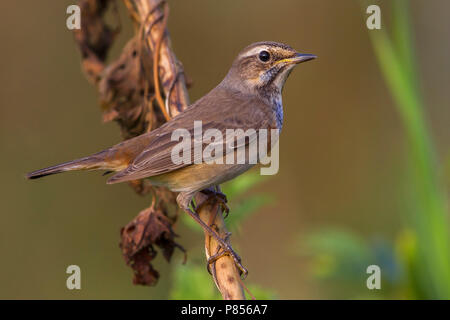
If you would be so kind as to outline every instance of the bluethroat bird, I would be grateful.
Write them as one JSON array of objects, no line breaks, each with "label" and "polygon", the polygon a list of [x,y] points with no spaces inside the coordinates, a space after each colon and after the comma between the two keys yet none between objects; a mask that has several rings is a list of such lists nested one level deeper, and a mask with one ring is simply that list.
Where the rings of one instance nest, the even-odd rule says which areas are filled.
[{"label": "bluethroat bird", "polygon": [[[79,170],[104,170],[118,172],[106,182],[110,184],[139,179],[148,178],[153,185],[166,187],[175,192],[179,192],[177,202],[181,208],[189,214],[212,236],[218,241],[226,253],[231,255],[239,268],[246,274],[245,268],[240,264],[240,259],[225,240],[220,238],[208,225],[204,223],[190,206],[194,195],[200,191],[215,187],[241,174],[251,168],[255,164],[247,163],[208,163],[195,161],[190,163],[175,163],[172,158],[172,150],[178,142],[172,140],[172,134],[176,129],[183,128],[190,132],[194,131],[194,121],[201,121],[203,129],[214,128],[225,134],[226,129],[268,129],[281,129],[283,122],[282,89],[289,74],[297,64],[316,58],[313,54],[303,54],[284,44],[273,42],[259,42],[250,45],[240,52],[234,61],[228,73],[221,83],[181,113],[160,127],[152,131],[122,142],[112,147],[89,156],[32,172],[27,175],[30,180],[61,172]],[[230,148],[228,152],[236,153],[236,149]]]}]

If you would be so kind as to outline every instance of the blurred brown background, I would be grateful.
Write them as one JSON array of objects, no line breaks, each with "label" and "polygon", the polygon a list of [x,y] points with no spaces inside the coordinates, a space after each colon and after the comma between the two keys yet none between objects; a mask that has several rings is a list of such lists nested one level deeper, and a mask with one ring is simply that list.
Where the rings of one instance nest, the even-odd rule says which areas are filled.
[{"label": "blurred brown background", "polygon": [[[355,231],[363,237],[391,237],[401,225],[402,211],[409,204],[400,187],[404,180],[398,170],[404,166],[405,139],[399,120],[376,63],[366,29],[364,8],[359,1],[307,0],[247,1],[172,0],[169,27],[175,52],[194,82],[190,95],[192,102],[202,96],[223,78],[236,54],[245,46],[255,41],[270,40],[287,43],[302,52],[315,53],[320,59],[299,66],[291,75],[284,89],[285,122],[280,147],[281,161],[279,174],[257,188],[275,195],[277,202],[248,219],[233,239],[250,272],[248,281],[275,291],[280,299],[297,299],[326,297],[305,272],[305,260],[294,254],[298,234],[326,225],[335,225]],[[161,279],[156,287],[139,287],[131,284],[131,270],[125,265],[118,247],[119,229],[150,203],[149,199],[137,196],[127,185],[107,186],[100,173],[65,174],[38,181],[25,181],[26,172],[98,151],[119,141],[119,129],[114,123],[102,125],[95,91],[81,73],[79,54],[70,31],[66,29],[66,7],[76,1],[1,1],[0,6],[0,142],[2,175],[0,210],[0,298],[117,299],[167,299],[171,283],[170,269],[182,259],[179,253],[170,265],[158,257]],[[442,163],[448,163],[450,136],[450,67],[448,34],[450,2],[442,0],[411,1],[417,52],[429,126]],[[78,264],[82,271],[82,291],[69,291],[66,287],[66,266]],[[112,52],[117,55],[132,32],[129,18],[119,0],[123,30]],[[203,237],[180,225],[180,241],[187,249],[198,250]],[[389,1],[372,1],[384,8]]]}]

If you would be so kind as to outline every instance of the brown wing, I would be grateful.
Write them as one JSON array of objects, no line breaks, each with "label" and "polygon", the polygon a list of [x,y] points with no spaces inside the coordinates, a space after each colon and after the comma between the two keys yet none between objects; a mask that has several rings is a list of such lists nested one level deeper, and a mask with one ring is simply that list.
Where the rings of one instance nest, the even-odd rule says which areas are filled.
[{"label": "brown wing", "polygon": [[[116,183],[130,180],[134,180],[157,175],[173,171],[189,165],[184,163],[175,164],[172,159],[172,149],[180,142],[171,140],[173,131],[180,128],[188,130],[191,136],[191,148],[194,142],[194,121],[201,120],[203,134],[208,129],[218,129],[226,138],[226,129],[240,129],[244,131],[251,129],[274,128],[274,118],[270,106],[255,98],[242,97],[218,87],[199,100],[185,111],[162,126],[152,132],[153,138],[150,145],[141,152],[129,166],[109,179],[107,183]],[[223,140],[220,144],[226,144],[234,141]],[[251,138],[242,140],[247,144],[253,139]],[[242,141],[238,135],[237,141]],[[223,150],[230,150],[226,146]],[[190,154],[194,155],[193,149]],[[193,156],[190,163],[193,163]]]}]

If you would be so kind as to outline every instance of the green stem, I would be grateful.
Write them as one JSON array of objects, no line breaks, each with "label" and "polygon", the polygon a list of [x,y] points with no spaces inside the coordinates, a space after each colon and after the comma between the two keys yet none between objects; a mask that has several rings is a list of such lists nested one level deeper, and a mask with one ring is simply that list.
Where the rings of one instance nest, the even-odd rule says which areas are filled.
[{"label": "green stem", "polygon": [[393,6],[393,39],[392,41],[384,30],[369,31],[376,56],[386,83],[394,99],[396,107],[404,126],[410,148],[408,159],[411,177],[413,183],[412,190],[415,210],[408,212],[417,234],[418,243],[417,268],[422,276],[419,280],[422,288],[429,298],[450,298],[450,249],[448,221],[446,203],[436,169],[435,151],[424,119],[422,98],[418,89],[418,76],[414,61],[414,50],[410,28],[408,4],[405,0],[395,0]]}]

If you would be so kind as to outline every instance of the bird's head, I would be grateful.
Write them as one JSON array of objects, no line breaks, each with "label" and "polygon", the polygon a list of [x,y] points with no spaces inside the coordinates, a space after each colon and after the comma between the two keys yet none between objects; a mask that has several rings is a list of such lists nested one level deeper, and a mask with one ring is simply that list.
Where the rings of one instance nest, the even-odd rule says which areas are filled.
[{"label": "bird's head", "polygon": [[316,55],[299,53],[291,47],[281,43],[271,42],[259,42],[251,45],[242,50],[234,61],[232,66],[224,82],[238,89],[265,92],[276,92],[281,93],[283,87],[288,75],[297,64],[314,59]]}]

